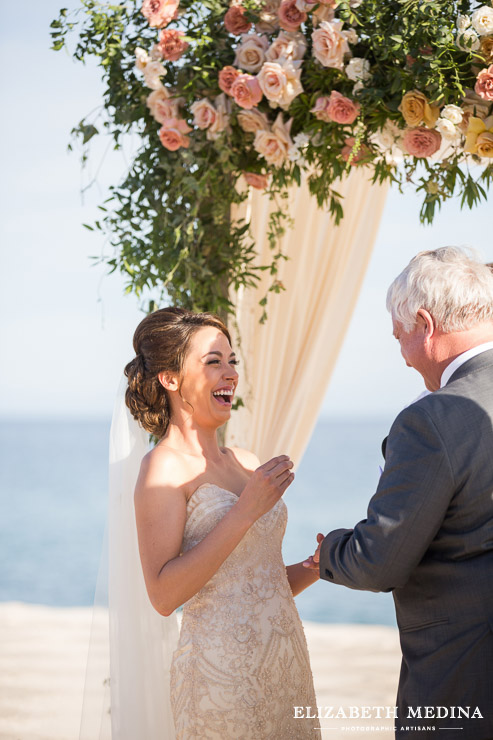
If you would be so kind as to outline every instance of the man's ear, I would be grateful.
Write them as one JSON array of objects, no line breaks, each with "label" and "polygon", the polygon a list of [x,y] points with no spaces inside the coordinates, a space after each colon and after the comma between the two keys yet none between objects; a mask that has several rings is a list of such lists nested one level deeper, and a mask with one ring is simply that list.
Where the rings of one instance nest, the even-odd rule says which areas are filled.
[{"label": "man's ear", "polygon": [[436,329],[435,321],[429,312],[425,309],[419,309],[417,313],[417,320],[421,328],[424,333],[426,339],[431,339]]},{"label": "man's ear", "polygon": [[158,374],[158,379],[161,384],[166,390],[171,391],[177,391],[179,386],[178,379],[175,375],[169,372],[163,372]]}]

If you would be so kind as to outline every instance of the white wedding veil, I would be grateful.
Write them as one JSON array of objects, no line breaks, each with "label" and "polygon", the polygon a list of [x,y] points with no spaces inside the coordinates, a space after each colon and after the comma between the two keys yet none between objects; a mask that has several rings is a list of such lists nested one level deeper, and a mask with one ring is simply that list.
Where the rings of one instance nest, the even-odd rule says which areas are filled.
[{"label": "white wedding veil", "polygon": [[[125,403],[126,377],[122,377],[115,404],[110,432],[108,534],[108,599],[110,663],[110,707],[105,699],[100,699],[96,718],[94,697],[88,701],[95,671],[90,649],[80,736],[80,740],[148,740],[174,740],[175,734],[170,702],[169,673],[171,660],[178,638],[178,627],[176,614],[164,618],[154,610],[147,594],[140,561],[134,507],[134,491],[142,458],[149,449],[149,436],[132,417]],[[99,610],[95,607],[92,642],[96,623]],[[100,720],[96,735],[94,720]],[[109,735],[109,716],[111,720],[111,735]]]}]

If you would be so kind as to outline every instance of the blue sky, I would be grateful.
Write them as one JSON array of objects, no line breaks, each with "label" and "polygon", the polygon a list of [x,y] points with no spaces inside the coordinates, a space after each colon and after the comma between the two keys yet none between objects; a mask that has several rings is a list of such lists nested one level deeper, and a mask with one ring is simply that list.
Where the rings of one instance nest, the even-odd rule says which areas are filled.
[{"label": "blue sky", "polygon": [[[22,24],[15,5],[3,3],[0,9],[1,84],[4,114],[0,120],[1,171],[0,218],[1,242],[0,308],[2,343],[0,414],[7,416],[109,416],[121,369],[132,355],[131,342],[133,331],[141,316],[136,298],[123,295],[123,281],[118,275],[106,276],[103,266],[93,267],[89,256],[100,254],[105,247],[101,239],[80,226],[93,220],[109,184],[116,183],[124,172],[133,147],[130,140],[124,153],[108,152],[98,176],[98,184],[81,201],[80,186],[91,174],[82,175],[77,154],[67,154],[70,130],[83,116],[100,104],[99,74],[95,66],[75,64],[65,52],[50,52],[49,25],[61,4],[52,0],[30,0],[22,5]],[[423,389],[420,377],[405,366],[391,333],[391,322],[384,306],[387,286],[416,252],[449,244],[474,246],[487,261],[493,261],[491,201],[472,211],[460,211],[457,201],[446,205],[432,227],[419,226],[419,199],[410,191],[404,196],[390,192],[365,283],[322,409],[324,415],[360,414],[393,416]],[[101,144],[91,163],[93,175],[107,145]]]}]

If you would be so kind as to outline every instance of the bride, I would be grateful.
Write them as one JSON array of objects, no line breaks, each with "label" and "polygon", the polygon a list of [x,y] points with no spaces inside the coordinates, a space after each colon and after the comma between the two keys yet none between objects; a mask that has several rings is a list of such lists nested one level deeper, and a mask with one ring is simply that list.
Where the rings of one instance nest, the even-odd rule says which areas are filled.
[{"label": "bride", "polygon": [[148,597],[155,610],[165,618],[184,604],[180,636],[171,663],[171,702],[176,738],[282,740],[320,737],[317,720],[295,718],[294,706],[317,706],[304,633],[293,597],[318,579],[318,574],[299,563],[285,567],[280,551],[288,514],[281,496],[294,479],[290,458],[283,454],[262,465],[250,451],[218,446],[217,431],[229,418],[238,380],[237,363],[227,328],[215,315],[167,307],[149,315],[138,325],[134,337],[135,358],[124,369],[128,380],[125,401],[134,419],[160,442],[143,458],[135,491],[135,509],[140,557]]}]

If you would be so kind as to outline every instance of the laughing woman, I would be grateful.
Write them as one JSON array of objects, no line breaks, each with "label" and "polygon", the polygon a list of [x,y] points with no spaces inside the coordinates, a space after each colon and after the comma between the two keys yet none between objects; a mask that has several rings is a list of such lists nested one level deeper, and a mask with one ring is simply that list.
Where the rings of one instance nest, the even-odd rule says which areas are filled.
[{"label": "laughing woman", "polygon": [[288,516],[282,495],[294,478],[291,460],[283,454],[261,465],[255,455],[242,449],[219,447],[216,431],[229,419],[238,379],[237,363],[226,326],[215,315],[168,307],[147,316],[138,326],[134,336],[135,357],[124,369],[129,382],[125,400],[134,418],[161,441],[144,457],[134,496],[141,563],[150,602],[161,615],[168,615],[184,604],[180,639],[171,665],[171,699],[177,739],[197,738],[247,740],[320,738],[316,719],[295,719],[293,706],[316,706],[306,641],[293,597],[319,577],[300,563],[285,567],[280,550]]}]

